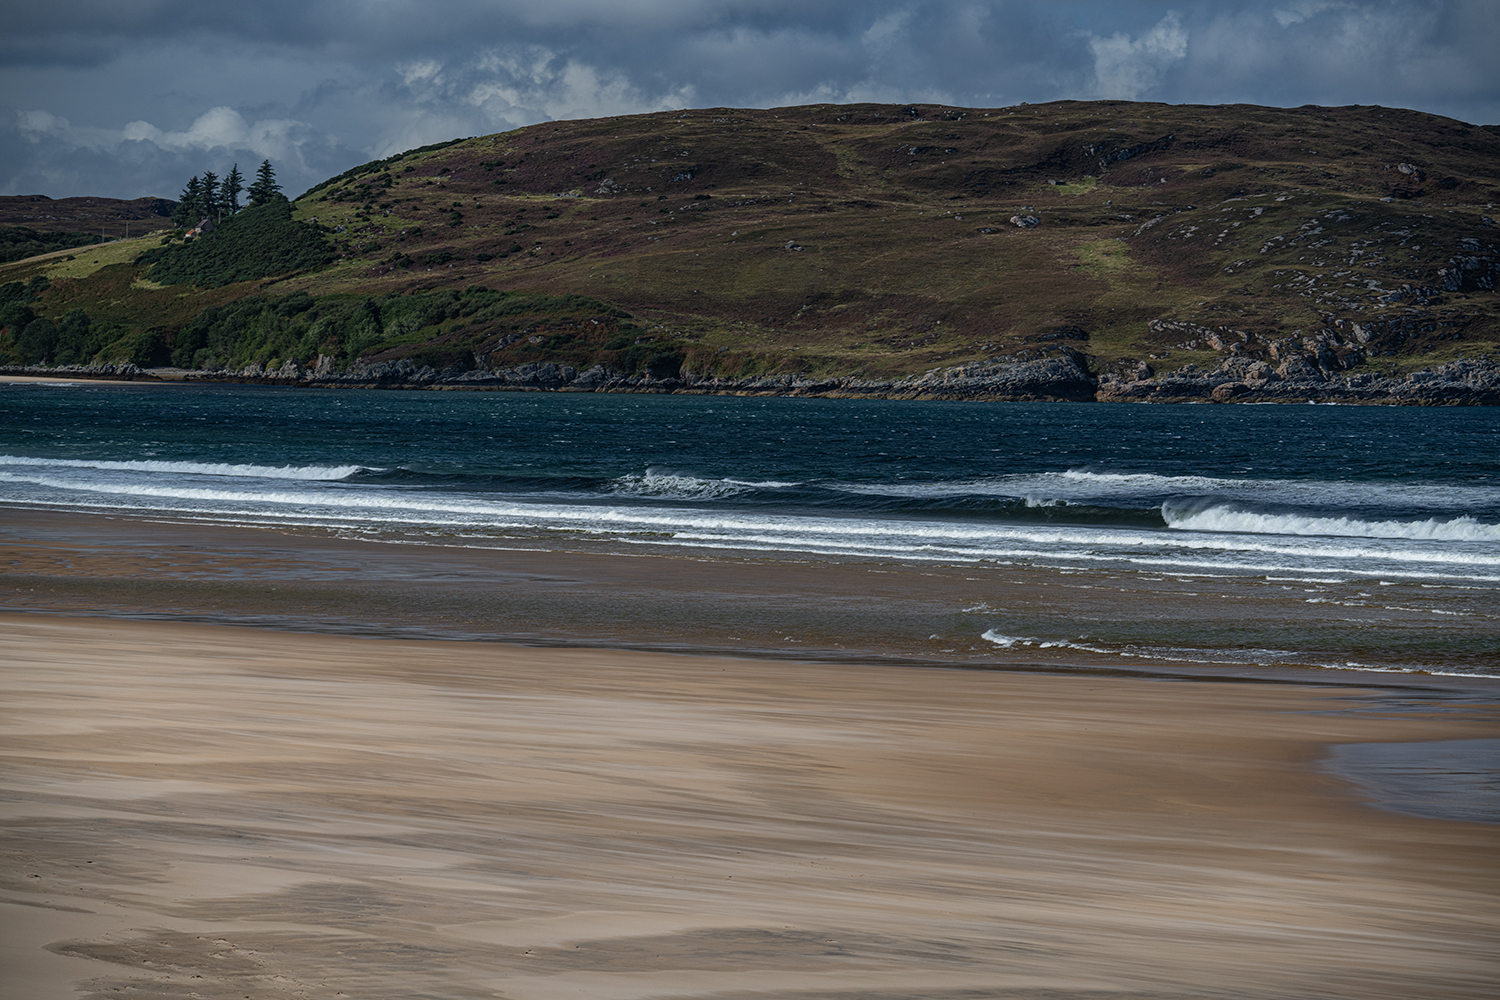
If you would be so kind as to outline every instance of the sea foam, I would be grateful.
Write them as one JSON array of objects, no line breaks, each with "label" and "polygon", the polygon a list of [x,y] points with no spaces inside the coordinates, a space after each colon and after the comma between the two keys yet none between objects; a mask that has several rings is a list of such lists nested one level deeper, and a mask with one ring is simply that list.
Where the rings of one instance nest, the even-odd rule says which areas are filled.
[{"label": "sea foam", "polygon": [[151,472],[215,476],[322,481],[341,480],[362,471],[375,471],[359,465],[321,466],[271,466],[244,464],[138,460],[118,461],[87,459],[55,459],[0,455],[0,466],[61,469],[91,469],[105,471]]},{"label": "sea foam", "polygon": [[1170,503],[1162,507],[1163,518],[1169,527],[1180,530],[1295,536],[1333,536],[1434,541],[1500,542],[1500,525],[1484,523],[1466,516],[1443,520],[1433,518],[1417,521],[1380,520],[1370,521],[1347,517],[1328,517],[1297,514],[1275,514],[1244,511],[1222,506],[1190,511],[1174,510]]}]

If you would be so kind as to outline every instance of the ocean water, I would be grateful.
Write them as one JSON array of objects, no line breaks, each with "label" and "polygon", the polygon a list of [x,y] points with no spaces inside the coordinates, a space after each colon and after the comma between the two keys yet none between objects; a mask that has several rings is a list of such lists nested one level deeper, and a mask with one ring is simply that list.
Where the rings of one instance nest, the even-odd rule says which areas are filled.
[{"label": "ocean water", "polygon": [[121,386],[34,384],[0,385],[0,507],[67,510],[312,531],[415,544],[693,555],[697,558],[966,568],[977,576],[1031,573],[1078,578],[1080,585],[1195,601],[1251,595],[1280,602],[1260,626],[1182,628],[1167,638],[1146,637],[1126,616],[1086,628],[1036,612],[1024,617],[980,602],[966,608],[978,646],[993,653],[1069,648],[1128,658],[1500,674],[1500,413],[1493,409],[1011,403],[1005,404],[586,394],[324,391],[242,386]]}]

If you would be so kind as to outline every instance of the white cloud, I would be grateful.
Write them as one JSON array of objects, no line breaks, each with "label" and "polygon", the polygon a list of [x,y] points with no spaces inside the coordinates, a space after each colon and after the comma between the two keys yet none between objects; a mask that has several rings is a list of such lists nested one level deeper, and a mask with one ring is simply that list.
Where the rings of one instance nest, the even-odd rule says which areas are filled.
[{"label": "white cloud", "polygon": [[536,46],[518,52],[490,52],[477,62],[473,73],[464,75],[472,80],[460,97],[466,103],[498,116],[517,111],[531,120],[586,118],[647,112],[692,106],[694,89],[688,84],[671,87],[655,93],[646,92],[624,73],[604,70]]},{"label": "white cloud", "polygon": [[441,83],[442,64],[434,60],[420,60],[413,62],[397,64],[396,70],[408,87],[418,83]]},{"label": "white cloud", "polygon": [[1160,83],[1166,71],[1186,58],[1188,47],[1188,35],[1175,11],[1169,11],[1151,30],[1138,39],[1132,39],[1128,34],[1117,33],[1107,38],[1092,35],[1088,36],[1088,45],[1094,59],[1095,92],[1102,98],[1135,100]]},{"label": "white cloud", "polygon": [[1283,29],[1310,19],[1327,10],[1334,9],[1348,9],[1352,4],[1338,0],[1299,0],[1272,11],[1273,16]]},{"label": "white cloud", "polygon": [[103,150],[117,146],[123,137],[123,130],[119,131],[95,127],[75,126],[67,119],[44,110],[24,110],[17,113],[17,126],[21,135],[34,144],[46,139],[57,139],[80,149]]},{"label": "white cloud", "polygon": [[767,101],[768,106],[790,107],[802,105],[863,103],[890,104],[926,104],[949,105],[961,103],[950,92],[929,88],[915,88],[902,84],[874,79],[869,79],[846,84],[825,83],[812,88],[784,93]]},{"label": "white cloud", "polygon": [[877,18],[860,38],[865,47],[879,51],[891,47],[906,31],[914,13],[909,10],[897,10]]},{"label": "white cloud", "polygon": [[236,109],[220,106],[204,112],[184,131],[165,131],[144,120],[133,121],[118,129],[73,125],[69,120],[43,110],[21,111],[18,115],[18,126],[22,134],[33,141],[46,137],[77,148],[107,151],[130,141],[149,142],[165,150],[177,152],[223,150],[248,150],[264,157],[284,157],[295,154],[311,127],[305,123],[291,119],[269,119],[248,123]]}]

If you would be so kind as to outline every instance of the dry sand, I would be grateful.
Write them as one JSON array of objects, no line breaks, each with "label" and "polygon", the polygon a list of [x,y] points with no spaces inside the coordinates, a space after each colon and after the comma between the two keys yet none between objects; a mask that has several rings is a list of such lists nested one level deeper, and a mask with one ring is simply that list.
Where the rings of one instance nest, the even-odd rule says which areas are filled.
[{"label": "dry sand", "polygon": [[199,625],[0,615],[0,774],[7,859],[0,877],[4,998],[143,997],[647,998],[1492,997],[1500,980],[1499,827],[1410,817],[1375,809],[1316,765],[1329,743],[1493,737],[1500,717],[1493,700],[1430,700],[1412,691],[817,664],[450,642],[384,641]]}]

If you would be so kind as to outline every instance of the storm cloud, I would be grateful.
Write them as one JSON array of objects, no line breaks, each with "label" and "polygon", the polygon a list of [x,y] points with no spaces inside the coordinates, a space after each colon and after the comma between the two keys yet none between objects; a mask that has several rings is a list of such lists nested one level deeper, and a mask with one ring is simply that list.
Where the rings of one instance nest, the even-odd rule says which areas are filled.
[{"label": "storm cloud", "polygon": [[188,174],[272,160],[290,194],[352,165],[418,145],[539,122],[696,106],[766,107],[815,102],[917,102],[980,106],[1104,97],[1185,103],[1380,104],[1415,108],[1478,123],[1500,122],[1500,5],[1491,0],[1293,0],[1160,3],[1129,0],[996,0],[970,3],[827,0],[551,0],[546,1],[280,0],[237,6],[173,0],[55,0],[51,4],[5,2],[7,31],[0,41],[0,194],[175,196]]}]

